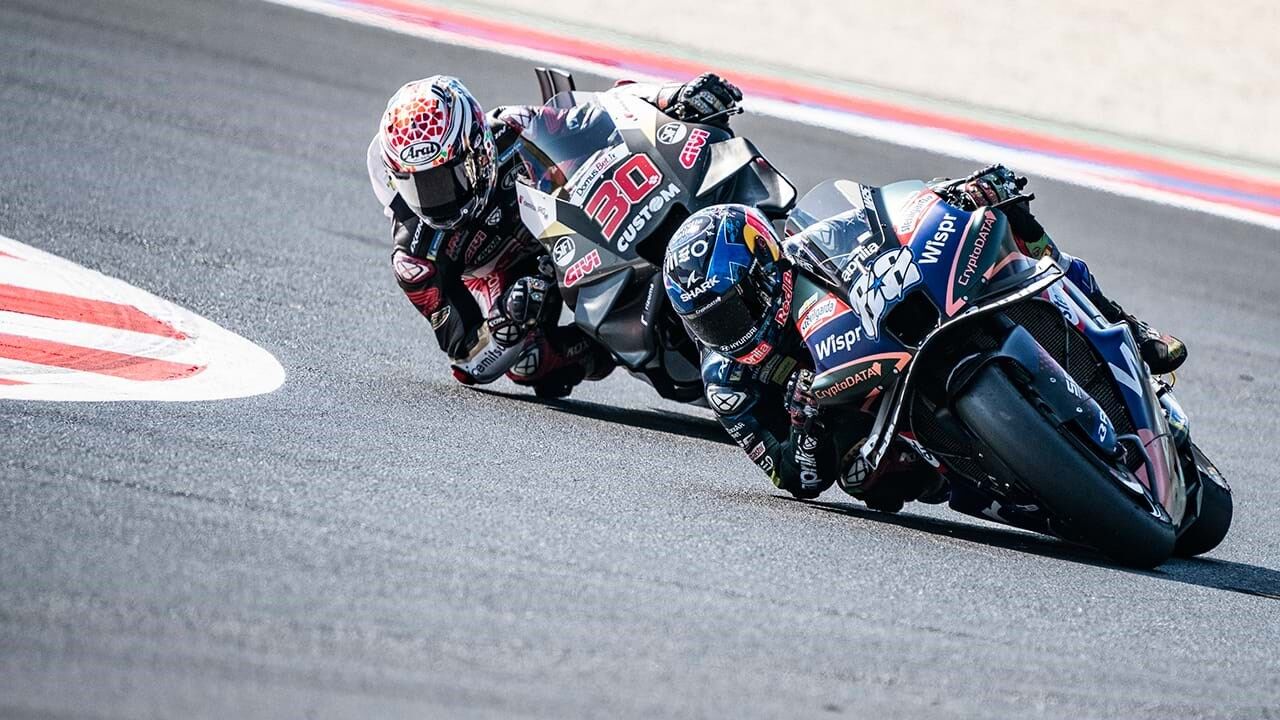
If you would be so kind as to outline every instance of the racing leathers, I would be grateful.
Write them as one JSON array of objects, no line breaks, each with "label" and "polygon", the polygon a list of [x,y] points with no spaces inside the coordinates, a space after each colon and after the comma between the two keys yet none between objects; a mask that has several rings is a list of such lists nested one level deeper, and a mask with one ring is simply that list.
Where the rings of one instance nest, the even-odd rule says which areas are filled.
[{"label": "racing leathers", "polygon": [[[392,264],[397,283],[420,314],[429,320],[439,345],[452,361],[454,377],[465,384],[490,383],[505,374],[515,382],[560,397],[582,379],[601,379],[616,366],[610,354],[574,325],[556,326],[562,304],[543,248],[520,222],[515,184],[523,169],[516,154],[522,130],[536,121],[552,127],[560,120],[539,106],[496,107],[487,117],[497,150],[497,183],[476,220],[450,230],[436,230],[422,221],[396,192],[375,136],[368,149],[367,162],[371,185],[391,222],[394,241]],[[734,86],[712,75],[703,75],[684,85],[623,84],[611,91],[631,93],[676,116],[696,120],[710,114],[724,115],[742,95]]]},{"label": "racing leathers", "polygon": [[843,419],[839,427],[827,423],[809,388],[813,381],[813,361],[802,334],[808,311],[830,297],[828,291],[794,268],[788,270],[782,286],[789,322],[762,361],[749,365],[708,349],[703,351],[702,370],[707,402],[731,437],[776,486],[801,499],[814,499],[838,480],[841,487],[874,508],[896,511],[907,499],[939,500],[941,477],[908,446],[899,447],[884,459],[874,476],[850,474],[856,481],[850,485],[842,473],[843,466],[862,462],[856,450],[872,425],[873,416],[867,412]]}]

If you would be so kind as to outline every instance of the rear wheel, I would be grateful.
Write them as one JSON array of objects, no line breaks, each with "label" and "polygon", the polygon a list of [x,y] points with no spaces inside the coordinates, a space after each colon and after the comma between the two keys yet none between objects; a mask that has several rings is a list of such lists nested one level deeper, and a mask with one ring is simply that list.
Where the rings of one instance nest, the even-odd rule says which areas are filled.
[{"label": "rear wheel", "polygon": [[1147,568],[1162,564],[1174,550],[1175,528],[1138,504],[1130,492],[1118,486],[1101,459],[1089,455],[1061,433],[1020,392],[998,364],[992,364],[982,369],[955,403],[956,414],[1002,466],[1007,467],[1017,481],[1033,492],[1051,516],[1067,525],[1075,535],[1118,562],[1129,566]]},{"label": "rear wheel", "polygon": [[1233,500],[1229,488],[1216,467],[1193,443],[1192,452],[1201,484],[1201,502],[1198,517],[1178,538],[1173,552],[1180,557],[1192,557],[1212,550],[1224,539],[1230,527],[1233,515]]}]

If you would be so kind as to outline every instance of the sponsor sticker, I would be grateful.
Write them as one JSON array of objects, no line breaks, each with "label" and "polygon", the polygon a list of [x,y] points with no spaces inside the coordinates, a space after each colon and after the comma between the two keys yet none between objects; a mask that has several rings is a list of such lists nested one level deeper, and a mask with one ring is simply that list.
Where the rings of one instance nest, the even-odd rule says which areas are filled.
[{"label": "sponsor sticker", "polygon": [[956,281],[957,285],[964,287],[968,286],[978,271],[980,260],[990,238],[996,219],[992,213],[985,213],[973,245],[967,258],[964,267]]},{"label": "sponsor sticker", "polygon": [[521,221],[535,237],[540,237],[555,220],[556,216],[555,203],[554,199],[524,184],[520,184],[516,186],[518,207]]},{"label": "sponsor sticker", "polygon": [[834,295],[828,294],[825,299],[819,300],[808,309],[802,316],[799,326],[799,330],[803,338],[807,339],[830,319],[849,311],[848,307]]},{"label": "sponsor sticker", "polygon": [[411,144],[402,149],[399,154],[399,158],[404,164],[414,166],[425,164],[435,158],[442,151],[439,142],[429,141],[419,141]]},{"label": "sponsor sticker", "polygon": [[708,132],[699,128],[695,128],[689,133],[689,137],[685,144],[681,150],[679,157],[680,164],[686,169],[692,169],[694,165],[699,157],[709,135]]},{"label": "sponsor sticker", "polygon": [[956,224],[957,216],[946,213],[933,236],[925,240],[925,246],[922,252],[920,260],[920,264],[933,264],[938,262],[943,251],[958,228]]},{"label": "sponsor sticker", "polygon": [[439,329],[447,322],[450,316],[451,312],[450,306],[445,306],[429,316],[429,321],[433,329]]},{"label": "sponsor sticker", "polygon": [[877,381],[883,376],[883,367],[878,361],[873,363],[848,375],[829,387],[816,390],[813,394],[819,399],[828,399],[844,393],[854,388],[865,385],[872,381]]},{"label": "sponsor sticker", "polygon": [[398,249],[394,252],[393,267],[398,278],[405,284],[418,284],[428,280],[435,275],[435,266],[431,261],[414,257]]},{"label": "sponsor sticker", "polygon": [[723,415],[732,415],[741,407],[746,399],[746,394],[742,392],[725,390],[713,387],[709,389],[707,396],[709,404],[716,413]]},{"label": "sponsor sticker", "polygon": [[552,249],[552,256],[553,260],[557,266],[564,267],[570,263],[576,252],[576,245],[571,236],[565,236],[557,240]]},{"label": "sponsor sticker", "polygon": [[601,265],[601,259],[597,250],[592,251],[574,263],[565,271],[564,278],[564,283],[565,287],[573,287]]},{"label": "sponsor sticker", "polygon": [[928,210],[941,200],[932,190],[922,190],[903,203],[896,215],[894,229],[904,245],[908,244],[913,237],[919,225],[921,219],[927,214]]},{"label": "sponsor sticker", "polygon": [[673,182],[643,205],[629,223],[618,240],[617,245],[620,252],[625,252],[631,246],[654,215],[662,210],[669,202],[680,194],[680,187]]},{"label": "sponsor sticker", "polygon": [[688,130],[686,125],[682,123],[673,121],[662,125],[658,130],[656,136],[658,141],[664,144],[676,144],[683,140],[686,136]]},{"label": "sponsor sticker", "polygon": [[862,330],[859,326],[841,332],[837,332],[827,336],[814,345],[814,350],[818,361],[823,361],[834,354],[846,352],[855,346],[862,336]]},{"label": "sponsor sticker", "polygon": [[670,271],[693,258],[703,258],[709,250],[709,241],[704,237],[699,237],[694,242],[684,244],[667,253],[666,262],[666,269]]},{"label": "sponsor sticker", "polygon": [[681,293],[680,297],[683,302],[688,302],[702,295],[715,286],[718,280],[717,276],[712,275],[700,283],[692,286],[688,290]]},{"label": "sponsor sticker", "polygon": [[503,176],[500,184],[502,188],[508,190],[514,188],[520,173],[519,165],[517,164]]},{"label": "sponsor sticker", "polygon": [[625,144],[619,144],[598,151],[592,159],[581,168],[574,173],[567,183],[569,190],[569,199],[572,204],[580,204],[585,196],[597,183],[605,172],[629,156],[630,152]]},{"label": "sponsor sticker", "polygon": [[758,364],[764,360],[772,350],[772,345],[766,342],[762,342],[750,353],[743,357],[737,358],[738,362],[748,365],[754,365]]}]

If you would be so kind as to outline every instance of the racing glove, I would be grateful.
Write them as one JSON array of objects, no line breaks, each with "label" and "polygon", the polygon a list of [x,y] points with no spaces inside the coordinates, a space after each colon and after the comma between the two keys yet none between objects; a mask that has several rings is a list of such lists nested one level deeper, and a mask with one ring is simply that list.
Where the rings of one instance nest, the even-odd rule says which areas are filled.
[{"label": "racing glove", "polygon": [[1015,195],[1027,184],[1027,179],[1016,175],[1013,171],[1002,165],[996,165],[981,175],[951,190],[949,200],[955,202],[964,210],[971,211],[979,207],[994,205]]},{"label": "racing glove", "polygon": [[524,330],[530,330],[542,324],[550,314],[554,307],[554,300],[557,289],[547,280],[540,277],[521,277],[508,288],[504,301],[504,308],[507,319]]},{"label": "racing glove", "polygon": [[795,464],[799,470],[798,480],[786,487],[794,496],[806,499],[815,498],[833,484],[831,479],[824,480],[818,471],[818,458],[822,436],[825,434],[816,400],[811,389],[814,378],[813,371],[802,369],[791,374],[785,391],[786,407],[792,426],[790,435]]},{"label": "racing glove", "polygon": [[820,412],[811,388],[814,378],[813,372],[806,369],[801,369],[794,372],[788,380],[786,388],[786,408],[793,428],[805,434],[812,435],[821,429]]},{"label": "racing glove", "polygon": [[679,119],[692,122],[704,122],[708,117],[715,116],[708,122],[719,125],[727,125],[728,111],[732,110],[743,97],[739,88],[713,73],[704,73],[688,83],[679,87],[675,94],[674,101],[667,109],[670,114]]}]

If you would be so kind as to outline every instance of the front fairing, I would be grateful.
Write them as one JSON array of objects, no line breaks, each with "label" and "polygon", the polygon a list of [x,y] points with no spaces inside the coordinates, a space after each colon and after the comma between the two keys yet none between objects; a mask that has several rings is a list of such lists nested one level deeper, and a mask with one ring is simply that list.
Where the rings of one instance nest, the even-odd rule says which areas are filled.
[{"label": "front fairing", "polygon": [[866,403],[881,394],[908,365],[926,336],[960,315],[1021,287],[1043,272],[1034,260],[1021,254],[1002,213],[985,208],[971,213],[945,202],[919,181],[906,181],[877,189],[842,180],[821,185],[799,202],[787,227],[796,232],[783,243],[789,258],[827,286],[830,296],[800,309],[795,321],[815,360],[815,395],[822,404]]},{"label": "front fairing", "polygon": [[1111,418],[1117,428],[1128,428],[1133,436],[1130,441],[1140,445],[1147,461],[1134,472],[1141,484],[1166,511],[1175,524],[1181,522],[1185,509],[1186,498],[1185,479],[1177,455],[1177,434],[1171,430],[1159,397],[1156,382],[1141,359],[1136,342],[1125,324],[1108,322],[1079,288],[1064,279],[1045,290],[1041,298],[1051,302],[1059,309],[1065,322],[1083,333],[1101,357],[1108,375],[1118,389],[1123,408],[1110,408],[1110,415],[1125,413],[1127,418]]}]

